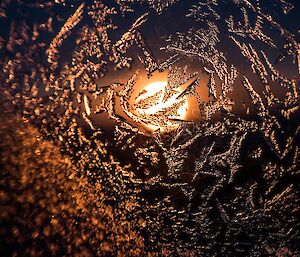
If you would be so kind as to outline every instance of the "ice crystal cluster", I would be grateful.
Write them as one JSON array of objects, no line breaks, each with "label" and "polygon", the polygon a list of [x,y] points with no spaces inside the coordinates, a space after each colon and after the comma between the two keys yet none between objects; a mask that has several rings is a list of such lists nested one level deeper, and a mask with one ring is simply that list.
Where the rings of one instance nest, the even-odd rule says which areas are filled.
[{"label": "ice crystal cluster", "polygon": [[[24,253],[29,256],[79,256],[299,256],[299,135],[300,23],[292,20],[300,10],[295,1],[281,0],[96,0],[92,1],[46,0],[2,0],[0,4],[0,59],[1,113],[0,242],[0,256],[17,256]],[[139,98],[144,93],[140,86],[162,74],[166,77],[166,87],[146,98]],[[139,111],[167,101],[176,95],[176,101],[154,113]],[[189,101],[186,118],[179,117],[178,110]],[[150,125],[157,129],[153,130],[146,129]]]}]

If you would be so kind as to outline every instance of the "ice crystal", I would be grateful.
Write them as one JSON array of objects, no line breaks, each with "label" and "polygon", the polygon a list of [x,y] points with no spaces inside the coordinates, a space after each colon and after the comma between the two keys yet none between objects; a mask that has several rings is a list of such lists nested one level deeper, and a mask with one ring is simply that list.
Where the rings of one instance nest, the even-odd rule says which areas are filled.
[{"label": "ice crystal", "polygon": [[[299,255],[297,241],[299,237],[299,187],[296,180],[299,175],[299,95],[300,51],[299,33],[286,20],[299,8],[286,0],[267,1],[253,0],[199,0],[195,1],[159,0],[70,1],[60,0],[38,1],[5,0],[0,2],[0,20],[5,28],[0,34],[1,100],[2,114],[0,153],[4,175],[0,179],[2,187],[0,194],[1,211],[0,248],[7,255],[44,255],[53,254],[95,256],[252,256]],[[166,26],[167,36],[157,36],[154,31],[156,26]],[[152,82],[156,86],[155,90],[148,87]]]}]

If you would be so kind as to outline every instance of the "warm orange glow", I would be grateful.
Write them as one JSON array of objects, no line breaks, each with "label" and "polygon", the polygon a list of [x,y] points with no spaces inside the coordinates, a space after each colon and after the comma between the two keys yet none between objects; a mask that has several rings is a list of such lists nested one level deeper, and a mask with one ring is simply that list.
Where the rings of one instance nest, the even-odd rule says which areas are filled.
[{"label": "warm orange glow", "polygon": [[148,129],[153,130],[161,129],[163,131],[175,129],[179,124],[169,119],[174,118],[183,120],[186,118],[188,109],[188,102],[186,98],[184,102],[177,110],[176,114],[168,116],[162,113],[167,108],[169,108],[175,104],[181,102],[182,98],[177,99],[183,90],[179,88],[176,89],[176,93],[173,94],[164,101],[163,100],[168,82],[166,81],[157,81],[151,83],[144,87],[141,94],[136,99],[136,103],[141,102],[154,96],[157,94],[157,98],[155,98],[155,101],[151,102],[147,108],[136,108],[137,115],[153,115],[157,114],[159,118],[163,118],[163,124],[158,125],[154,118],[152,123],[150,119],[150,123],[145,125]]}]

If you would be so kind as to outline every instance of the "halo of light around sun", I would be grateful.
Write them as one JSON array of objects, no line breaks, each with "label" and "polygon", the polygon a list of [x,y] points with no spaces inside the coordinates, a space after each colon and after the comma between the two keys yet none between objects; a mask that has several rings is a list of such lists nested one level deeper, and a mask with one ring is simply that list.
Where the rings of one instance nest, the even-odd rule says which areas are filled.
[{"label": "halo of light around sun", "polygon": [[[174,129],[179,126],[175,119],[182,120],[186,119],[187,114],[188,110],[188,101],[186,97],[178,98],[178,97],[182,92],[183,90],[179,88],[176,88],[171,96],[164,100],[164,96],[166,92],[168,85],[168,81],[157,81],[149,84],[144,87],[135,100],[135,114],[140,117],[148,117],[144,120],[143,124],[147,129],[152,131],[160,129],[163,132],[169,131]],[[172,108],[175,106],[173,115],[169,115],[165,110]]]}]

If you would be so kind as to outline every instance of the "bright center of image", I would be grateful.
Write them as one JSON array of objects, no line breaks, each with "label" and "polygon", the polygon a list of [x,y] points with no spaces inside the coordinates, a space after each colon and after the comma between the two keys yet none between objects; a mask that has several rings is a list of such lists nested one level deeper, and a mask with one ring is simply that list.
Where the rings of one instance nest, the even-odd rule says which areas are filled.
[{"label": "bright center of image", "polygon": [[174,89],[169,86],[167,81],[159,81],[148,84],[146,87],[145,86],[135,100],[135,105],[134,105],[136,113],[141,120],[141,123],[148,129],[152,130],[152,131],[160,129],[162,131],[169,131],[175,129],[179,124],[178,120],[183,120],[186,118],[188,109],[188,102],[186,96],[182,96],[181,94],[183,90],[179,88]]}]

